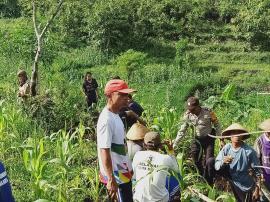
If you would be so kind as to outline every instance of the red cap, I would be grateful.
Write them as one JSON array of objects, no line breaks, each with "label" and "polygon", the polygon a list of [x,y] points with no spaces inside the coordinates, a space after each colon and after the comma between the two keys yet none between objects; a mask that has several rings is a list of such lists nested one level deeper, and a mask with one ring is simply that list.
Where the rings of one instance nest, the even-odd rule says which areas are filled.
[{"label": "red cap", "polygon": [[136,90],[128,88],[128,86],[126,82],[122,80],[118,79],[114,79],[112,80],[111,80],[106,84],[104,92],[105,92],[105,95],[109,95],[114,92],[126,93],[127,94],[131,93],[135,91],[136,91]]}]

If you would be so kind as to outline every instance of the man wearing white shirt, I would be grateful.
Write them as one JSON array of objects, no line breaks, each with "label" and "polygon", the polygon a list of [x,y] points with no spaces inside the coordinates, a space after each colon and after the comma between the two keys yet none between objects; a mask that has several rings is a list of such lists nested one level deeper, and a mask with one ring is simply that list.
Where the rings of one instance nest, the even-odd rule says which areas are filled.
[{"label": "man wearing white shirt", "polygon": [[100,170],[100,181],[105,184],[111,201],[115,201],[132,202],[132,185],[131,181],[132,175],[132,166],[127,154],[124,125],[119,115],[120,109],[128,106],[129,100],[128,94],[134,92],[134,90],[129,88],[127,84],[123,80],[115,79],[108,82],[105,87],[105,94],[107,98],[107,104],[102,111],[99,117],[97,125],[97,142],[98,154]]}]

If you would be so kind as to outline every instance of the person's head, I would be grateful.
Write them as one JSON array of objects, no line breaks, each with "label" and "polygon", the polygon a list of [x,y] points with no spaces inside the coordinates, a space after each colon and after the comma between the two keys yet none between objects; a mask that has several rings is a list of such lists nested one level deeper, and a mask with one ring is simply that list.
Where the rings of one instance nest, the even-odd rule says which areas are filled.
[{"label": "person's head", "polygon": [[196,115],[200,115],[199,114],[201,110],[199,99],[196,97],[189,97],[187,101],[187,110],[191,113]]},{"label": "person's head", "polygon": [[145,126],[139,123],[134,123],[128,131],[126,136],[128,140],[135,142],[143,142],[144,140],[144,138],[147,132],[149,132],[149,129]]},{"label": "person's head", "polygon": [[[221,135],[225,137],[228,136],[231,140],[232,143],[239,143],[248,138],[249,138],[249,135],[244,135],[246,134],[249,132],[241,125],[237,123],[235,123],[231,125],[223,131]],[[241,136],[236,136],[236,135],[240,135]],[[243,135],[241,135],[242,133]]]},{"label": "person's head", "polygon": [[90,72],[86,72],[84,79],[88,81],[90,81],[92,78],[92,73]]},{"label": "person's head", "polygon": [[115,80],[111,80],[106,84],[104,92],[107,98],[107,103],[112,107],[115,112],[119,112],[121,108],[126,107],[128,107],[129,101],[130,101],[129,94],[135,91],[134,89],[130,89],[125,81],[117,79],[113,79]]},{"label": "person's head", "polygon": [[244,131],[234,130],[230,132],[231,138],[231,142],[234,143],[238,143],[242,141],[243,140],[243,136],[235,136],[242,133],[244,133],[242,132]]},{"label": "person's head", "polygon": [[20,86],[21,85],[23,85],[28,79],[27,74],[25,70],[19,70],[17,74]]},{"label": "person's head", "polygon": [[112,77],[112,79],[121,79],[120,76],[116,75],[117,76]]},{"label": "person's head", "polygon": [[158,132],[154,132],[153,131],[146,133],[144,139],[144,147],[146,150],[150,150],[157,151],[160,149],[162,144],[161,145],[161,140],[160,136]]},{"label": "person's head", "polygon": [[270,119],[266,119],[266,120],[262,122],[259,126],[260,129],[264,131],[268,138],[269,136],[270,138]]}]

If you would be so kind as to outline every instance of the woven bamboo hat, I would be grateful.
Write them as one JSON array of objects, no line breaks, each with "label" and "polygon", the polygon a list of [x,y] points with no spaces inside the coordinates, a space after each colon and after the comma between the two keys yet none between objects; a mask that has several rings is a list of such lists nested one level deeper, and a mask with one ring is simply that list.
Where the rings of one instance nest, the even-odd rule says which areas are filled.
[{"label": "woven bamboo hat", "polygon": [[126,137],[127,137],[128,140],[143,140],[146,133],[150,131],[150,130],[143,125],[139,123],[134,123],[136,124],[133,124],[131,128],[129,130]]},{"label": "woven bamboo hat", "polygon": [[266,119],[266,120],[262,122],[259,126],[259,128],[266,132],[270,132],[270,119]]},{"label": "woven bamboo hat", "polygon": [[[245,128],[241,125],[237,123],[234,123],[232,124],[224,130],[221,134],[222,136],[227,137],[225,136],[230,136],[231,132],[234,131],[239,131],[239,134],[246,133],[248,133],[247,129]],[[243,139],[246,139],[250,137],[250,135],[243,135]]]}]

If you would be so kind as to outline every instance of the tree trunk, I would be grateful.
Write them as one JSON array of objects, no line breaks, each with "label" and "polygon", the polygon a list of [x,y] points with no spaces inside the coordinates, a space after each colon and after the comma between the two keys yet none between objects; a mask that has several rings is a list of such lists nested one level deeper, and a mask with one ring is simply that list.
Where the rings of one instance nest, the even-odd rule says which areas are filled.
[{"label": "tree trunk", "polygon": [[32,68],[32,73],[30,85],[30,92],[31,96],[36,96],[37,94],[38,76],[38,65],[41,54],[42,46],[42,42],[44,35],[46,32],[48,28],[60,10],[63,4],[64,0],[60,0],[57,7],[55,11],[47,22],[40,34],[39,33],[39,32],[36,20],[36,9],[35,0],[32,1],[33,13],[33,22],[36,36],[37,40],[37,46],[36,53],[34,61]]}]

